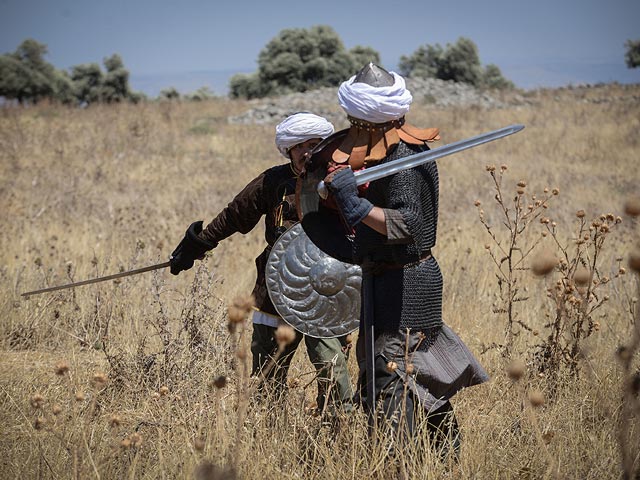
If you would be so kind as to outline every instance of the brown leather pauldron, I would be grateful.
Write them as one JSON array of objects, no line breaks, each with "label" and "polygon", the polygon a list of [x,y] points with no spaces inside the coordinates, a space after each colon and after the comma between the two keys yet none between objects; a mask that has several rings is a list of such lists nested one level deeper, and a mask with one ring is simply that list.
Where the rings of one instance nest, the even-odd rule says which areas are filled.
[{"label": "brown leather pauldron", "polygon": [[382,123],[373,123],[348,116],[351,127],[342,142],[332,154],[332,160],[338,164],[348,163],[354,171],[372,165],[384,159],[388,154],[401,140],[408,144],[417,145],[422,145],[426,142],[432,142],[440,139],[439,128],[429,128],[421,129],[407,123],[404,118]]}]

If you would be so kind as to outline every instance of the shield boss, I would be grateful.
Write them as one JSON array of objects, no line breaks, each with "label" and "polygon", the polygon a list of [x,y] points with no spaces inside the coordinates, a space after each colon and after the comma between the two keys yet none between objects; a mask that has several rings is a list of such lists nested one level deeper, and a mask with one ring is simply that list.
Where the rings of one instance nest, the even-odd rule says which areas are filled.
[{"label": "shield boss", "polygon": [[318,338],[327,338],[345,335],[357,329],[359,325],[360,309],[360,289],[362,277],[361,268],[357,265],[344,263],[326,254],[312,243],[304,231],[301,224],[297,223],[280,236],[272,249],[267,262],[266,273],[266,281],[269,295],[278,313],[290,325],[303,334]]}]

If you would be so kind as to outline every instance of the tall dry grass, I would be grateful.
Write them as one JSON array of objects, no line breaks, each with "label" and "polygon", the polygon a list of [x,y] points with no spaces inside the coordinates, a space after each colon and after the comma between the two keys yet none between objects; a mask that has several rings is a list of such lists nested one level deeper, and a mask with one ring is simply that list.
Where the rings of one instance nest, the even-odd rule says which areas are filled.
[{"label": "tall dry grass", "polygon": [[[370,452],[365,416],[359,411],[329,426],[311,414],[314,371],[301,348],[294,361],[288,395],[282,402],[253,403],[247,396],[252,386],[242,372],[248,357],[249,324],[242,334],[228,332],[227,304],[251,290],[254,277],[253,259],[262,248],[262,229],[226,240],[199,266],[175,278],[165,271],[24,299],[19,293],[164,261],[191,221],[212,218],[250,178],[281,160],[273,144],[273,126],[228,125],[226,118],[248,107],[241,102],[223,100],[186,104],[117,105],[76,110],[52,106],[0,110],[1,263],[0,388],[1,405],[0,472],[3,478],[221,478],[391,478],[403,473],[412,478],[621,478],[623,460],[637,470],[640,437],[636,396],[628,393],[639,363],[635,352],[621,364],[615,353],[631,341],[638,301],[638,274],[618,275],[640,233],[634,220],[623,212],[624,199],[638,193],[640,87],[611,86],[529,92],[529,104],[502,109],[435,109],[416,98],[409,118],[415,125],[440,126],[444,143],[517,122],[527,125],[523,133],[440,161],[441,189],[438,244],[434,250],[445,277],[444,320],[461,335],[493,377],[490,383],[459,393],[454,399],[464,438],[459,463],[440,462],[429,449],[409,446],[389,457],[382,441]],[[519,290],[528,300],[513,303],[515,321],[509,354],[490,346],[504,344],[507,318],[495,305],[501,301],[495,265],[484,246],[491,241],[473,203],[478,199],[499,242],[506,233],[485,164],[508,165],[502,181],[506,200],[524,180],[528,195],[548,187],[560,189],[544,214],[556,223],[559,243],[571,244],[581,209],[588,220],[610,213],[623,219],[610,234],[599,258],[599,274],[612,280],[599,288],[609,300],[592,314],[599,327],[580,343],[579,374],[561,368],[553,383],[533,360],[555,306],[547,294],[557,280],[515,270]],[[547,225],[533,222],[522,235],[523,243],[537,243]],[[550,234],[536,246],[554,248]],[[357,368],[352,357],[349,364],[354,381]]]}]

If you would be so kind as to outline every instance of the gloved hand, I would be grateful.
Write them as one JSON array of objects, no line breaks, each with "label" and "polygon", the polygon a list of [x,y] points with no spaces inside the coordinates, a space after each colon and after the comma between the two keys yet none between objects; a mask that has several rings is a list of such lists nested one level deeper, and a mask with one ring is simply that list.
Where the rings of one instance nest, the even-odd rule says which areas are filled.
[{"label": "gloved hand", "polygon": [[350,167],[335,170],[325,177],[324,182],[329,191],[333,195],[345,221],[352,228],[363,220],[373,208],[373,204],[366,199],[358,196],[358,191],[355,177]]},{"label": "gloved hand", "polygon": [[203,221],[198,221],[191,224],[187,230],[183,239],[172,253],[170,257],[170,270],[173,275],[177,275],[182,271],[190,269],[193,266],[195,259],[201,259],[206,251],[210,250],[216,247],[217,243],[213,244],[200,238],[199,235],[202,231]]}]

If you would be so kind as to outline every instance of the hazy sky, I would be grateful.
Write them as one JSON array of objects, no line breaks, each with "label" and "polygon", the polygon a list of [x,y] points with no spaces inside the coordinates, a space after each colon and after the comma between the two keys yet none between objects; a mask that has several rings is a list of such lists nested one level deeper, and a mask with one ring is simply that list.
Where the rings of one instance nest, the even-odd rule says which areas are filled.
[{"label": "hazy sky", "polygon": [[25,38],[33,38],[47,45],[49,50],[48,60],[59,69],[82,63],[98,62],[115,52],[121,55],[135,85],[136,77],[154,74],[180,74],[199,71],[254,71],[259,50],[282,29],[330,24],[337,32],[348,49],[356,45],[370,46],[380,52],[383,66],[393,70],[401,55],[410,55],[419,45],[455,42],[461,35],[472,39],[479,48],[481,63],[497,63],[505,76],[524,88],[613,81],[640,82],[640,69],[628,70],[624,63],[624,42],[629,39],[640,39],[640,0],[516,0],[378,1],[325,0],[316,2],[264,0],[260,1],[142,0],[0,0],[0,53],[12,52]]}]

